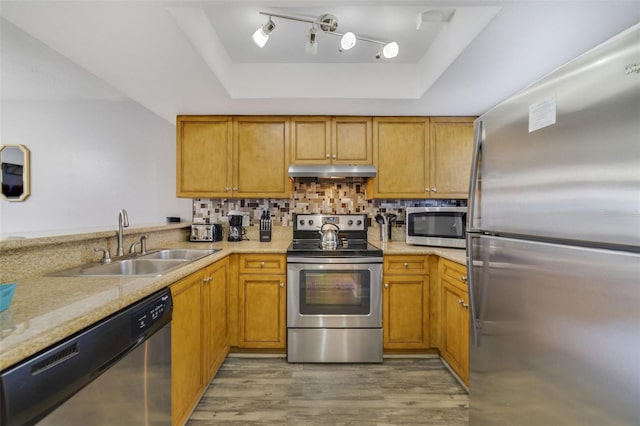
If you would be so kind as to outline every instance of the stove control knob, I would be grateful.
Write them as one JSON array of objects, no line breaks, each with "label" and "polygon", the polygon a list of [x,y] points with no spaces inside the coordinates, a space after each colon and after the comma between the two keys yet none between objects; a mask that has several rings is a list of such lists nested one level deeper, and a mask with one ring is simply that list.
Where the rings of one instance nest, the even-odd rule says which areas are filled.
[{"label": "stove control knob", "polygon": [[313,225],[313,220],[309,220],[309,222],[308,222],[310,226]]},{"label": "stove control knob", "polygon": [[300,225],[304,225],[305,222],[304,219],[301,219],[299,222]]},{"label": "stove control knob", "polygon": [[349,225],[347,226],[352,226],[353,224],[353,220],[349,219],[351,220],[348,220],[347,224]]},{"label": "stove control knob", "polygon": [[357,224],[359,227],[362,223],[362,220],[357,220]]}]

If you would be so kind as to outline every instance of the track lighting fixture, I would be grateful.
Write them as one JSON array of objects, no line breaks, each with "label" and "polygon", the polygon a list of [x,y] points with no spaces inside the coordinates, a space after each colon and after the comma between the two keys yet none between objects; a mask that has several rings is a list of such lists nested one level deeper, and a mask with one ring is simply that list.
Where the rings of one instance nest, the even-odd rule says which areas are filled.
[{"label": "track lighting fixture", "polygon": [[265,45],[269,38],[269,36],[275,27],[275,23],[271,20],[271,16],[267,23],[266,23],[255,31],[252,37],[254,42],[257,46],[261,48]]},{"label": "track lighting fixture", "polygon": [[382,58],[387,59],[395,58],[399,52],[399,47],[397,42],[391,42],[381,41],[364,37],[358,36],[352,32],[340,33],[336,31],[338,26],[338,21],[336,17],[330,14],[324,14],[315,19],[306,17],[302,17],[271,13],[260,11],[260,14],[268,16],[269,20],[257,30],[253,35],[254,42],[261,48],[265,45],[269,38],[269,36],[274,29],[275,25],[272,20],[273,17],[295,21],[310,23],[311,27],[309,31],[305,48],[305,52],[310,55],[316,55],[318,47],[316,26],[318,27],[326,34],[341,36],[338,51],[343,52],[351,49],[360,41],[367,42],[379,45],[379,49],[376,55],[378,59]]}]

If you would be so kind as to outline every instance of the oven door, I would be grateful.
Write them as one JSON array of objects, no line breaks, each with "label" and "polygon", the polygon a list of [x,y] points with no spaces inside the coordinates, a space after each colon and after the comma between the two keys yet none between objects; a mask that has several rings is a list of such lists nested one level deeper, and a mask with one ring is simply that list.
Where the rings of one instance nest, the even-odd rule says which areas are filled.
[{"label": "oven door", "polygon": [[382,324],[382,258],[289,258],[287,268],[287,324],[289,328],[380,328]]}]

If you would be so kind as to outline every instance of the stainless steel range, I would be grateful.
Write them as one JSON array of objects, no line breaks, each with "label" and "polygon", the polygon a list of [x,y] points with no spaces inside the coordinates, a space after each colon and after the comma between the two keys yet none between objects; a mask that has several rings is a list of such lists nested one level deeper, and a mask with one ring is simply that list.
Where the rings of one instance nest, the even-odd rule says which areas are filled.
[{"label": "stainless steel range", "polygon": [[383,359],[382,304],[382,251],[367,242],[367,215],[341,215],[297,214],[294,218],[293,241],[287,251],[287,330],[288,340],[287,357],[289,362],[345,363],[380,363]]}]

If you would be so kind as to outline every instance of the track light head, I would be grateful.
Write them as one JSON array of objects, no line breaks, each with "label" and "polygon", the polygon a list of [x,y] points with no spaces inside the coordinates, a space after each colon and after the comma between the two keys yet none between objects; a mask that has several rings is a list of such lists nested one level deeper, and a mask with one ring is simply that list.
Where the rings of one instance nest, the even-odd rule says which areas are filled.
[{"label": "track light head", "polygon": [[352,32],[346,32],[342,37],[340,41],[339,51],[342,52],[348,50],[349,50],[355,46],[357,42],[357,38],[355,34]]},{"label": "track light head", "polygon": [[268,22],[266,23],[255,31],[252,37],[254,42],[258,47],[262,48],[267,42],[271,33],[275,27],[275,23],[271,20],[270,16]]},{"label": "track light head", "polygon": [[386,59],[390,59],[394,58],[398,55],[399,51],[399,47],[397,43],[395,42],[391,42],[384,45],[381,50],[380,49],[376,55],[377,60],[378,59],[382,58]]},{"label": "track light head", "polygon": [[317,55],[318,45],[316,40],[317,36],[317,32],[316,27],[312,25],[309,32],[308,39],[307,43],[305,47],[305,52],[309,55]]}]

